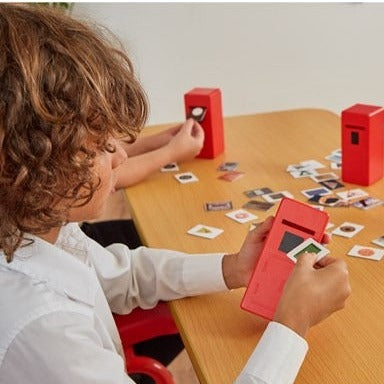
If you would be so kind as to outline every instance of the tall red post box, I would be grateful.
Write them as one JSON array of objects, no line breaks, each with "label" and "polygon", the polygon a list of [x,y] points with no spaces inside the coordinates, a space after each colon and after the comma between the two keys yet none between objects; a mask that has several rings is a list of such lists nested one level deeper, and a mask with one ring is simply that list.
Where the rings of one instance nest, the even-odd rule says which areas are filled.
[{"label": "tall red post box", "polygon": [[224,151],[224,131],[222,107],[221,92],[219,88],[195,88],[184,95],[185,108],[186,118],[193,118],[200,123],[205,133],[205,138],[203,147],[200,153],[197,157],[202,158],[214,158]]},{"label": "tall red post box", "polygon": [[341,119],[342,129],[342,180],[349,183],[367,186],[374,183],[383,177],[384,163],[384,107],[361,104],[356,104],[342,111]]}]

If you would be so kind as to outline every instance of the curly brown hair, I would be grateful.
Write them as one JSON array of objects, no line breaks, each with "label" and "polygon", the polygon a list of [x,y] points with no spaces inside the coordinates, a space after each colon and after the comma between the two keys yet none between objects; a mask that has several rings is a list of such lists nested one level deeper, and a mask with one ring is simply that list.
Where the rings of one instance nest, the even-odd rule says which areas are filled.
[{"label": "curly brown hair", "polygon": [[107,140],[111,137],[126,137],[133,141],[145,123],[148,112],[146,95],[134,74],[131,62],[120,46],[110,42],[104,31],[68,16],[59,11],[36,5],[22,5],[0,4],[0,247],[4,252],[9,263],[12,259],[14,252],[20,245],[26,233],[41,234],[66,222],[69,208],[85,204],[91,199],[98,186],[92,174],[93,159],[96,152],[84,144],[90,141],[96,144],[96,148],[108,150]]}]

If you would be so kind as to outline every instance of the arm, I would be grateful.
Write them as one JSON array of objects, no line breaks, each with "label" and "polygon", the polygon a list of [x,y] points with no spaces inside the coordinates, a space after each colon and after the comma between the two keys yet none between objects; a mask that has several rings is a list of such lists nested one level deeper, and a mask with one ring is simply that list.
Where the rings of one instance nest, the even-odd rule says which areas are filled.
[{"label": "arm", "polygon": [[172,128],[157,135],[143,137],[141,141],[124,147],[129,157],[119,168],[117,172],[118,181],[116,187],[121,188],[127,187],[135,184],[143,180],[166,164],[173,162],[179,162],[191,159],[199,153],[203,145],[204,139],[204,131],[198,123],[189,118],[182,126]]}]

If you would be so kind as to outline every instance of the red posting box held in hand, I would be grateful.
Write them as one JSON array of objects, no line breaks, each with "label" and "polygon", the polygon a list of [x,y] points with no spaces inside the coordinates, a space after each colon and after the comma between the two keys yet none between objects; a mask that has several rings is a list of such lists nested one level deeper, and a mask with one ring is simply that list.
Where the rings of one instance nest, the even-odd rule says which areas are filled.
[{"label": "red posting box held in hand", "polygon": [[295,264],[286,254],[310,237],[320,243],[323,237],[324,233],[329,217],[327,213],[314,208],[307,204],[288,198],[282,198],[272,226],[260,255],[259,259],[251,278],[241,303],[241,308],[248,311],[270,320],[272,320],[286,281],[294,268]]}]

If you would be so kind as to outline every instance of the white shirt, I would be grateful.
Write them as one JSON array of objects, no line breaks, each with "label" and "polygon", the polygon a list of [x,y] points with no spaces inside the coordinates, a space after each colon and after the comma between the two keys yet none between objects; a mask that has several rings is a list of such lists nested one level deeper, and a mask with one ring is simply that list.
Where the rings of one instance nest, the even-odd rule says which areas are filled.
[{"label": "white shirt", "polygon": [[[4,255],[0,252],[0,384],[43,384],[134,383],[125,372],[120,339],[111,312],[128,313],[135,307],[151,308],[160,300],[170,300],[193,295],[222,291],[227,289],[222,274],[222,254],[191,255],[165,250],[158,250],[142,247],[131,251],[123,244],[114,244],[105,249],[89,238],[82,232],[77,224],[69,224],[62,228],[55,246],[37,237],[28,236],[33,242],[18,249],[12,262],[6,263]],[[236,383],[241,384],[255,383],[286,384],[293,382],[307,351],[307,343],[292,331],[282,325],[271,322]]]}]

